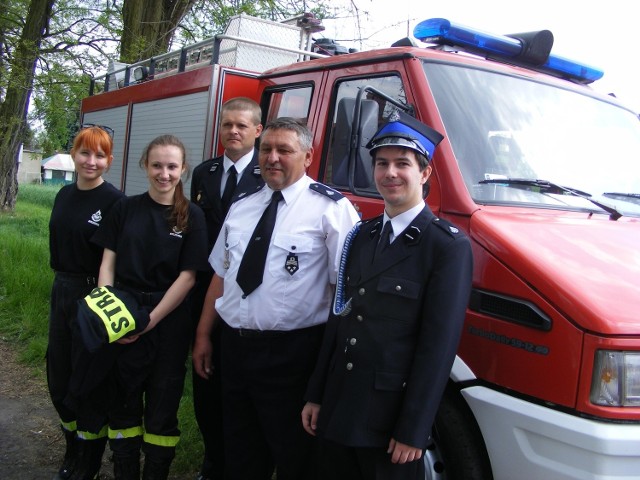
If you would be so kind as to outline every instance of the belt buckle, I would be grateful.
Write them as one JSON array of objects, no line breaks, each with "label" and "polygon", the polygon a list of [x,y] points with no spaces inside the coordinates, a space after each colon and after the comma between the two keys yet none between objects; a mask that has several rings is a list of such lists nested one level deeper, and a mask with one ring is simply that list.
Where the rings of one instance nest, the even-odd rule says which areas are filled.
[{"label": "belt buckle", "polygon": [[260,332],[259,330],[255,330],[243,328],[238,328],[237,331],[238,331],[238,335],[243,338],[254,338],[260,336]]},{"label": "belt buckle", "polygon": [[143,305],[151,306],[153,303],[153,296],[151,292],[140,292],[141,298]]}]

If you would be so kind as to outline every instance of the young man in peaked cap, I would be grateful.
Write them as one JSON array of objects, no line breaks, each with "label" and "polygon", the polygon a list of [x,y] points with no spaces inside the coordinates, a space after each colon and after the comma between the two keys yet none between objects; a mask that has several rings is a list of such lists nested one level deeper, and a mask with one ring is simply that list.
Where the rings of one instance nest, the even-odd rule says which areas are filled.
[{"label": "young man in peaked cap", "polygon": [[432,426],[455,357],[470,291],[472,275],[472,254],[469,240],[458,228],[434,215],[424,201],[432,171],[431,160],[442,135],[407,115],[401,114],[378,131],[367,146],[372,154],[375,184],[384,201],[384,214],[356,226],[345,243],[343,254],[344,265],[339,274],[332,316],[328,323],[319,357],[305,396],[307,403],[302,411],[302,423],[306,431],[321,438],[320,479],[424,479],[423,452],[430,442]]}]

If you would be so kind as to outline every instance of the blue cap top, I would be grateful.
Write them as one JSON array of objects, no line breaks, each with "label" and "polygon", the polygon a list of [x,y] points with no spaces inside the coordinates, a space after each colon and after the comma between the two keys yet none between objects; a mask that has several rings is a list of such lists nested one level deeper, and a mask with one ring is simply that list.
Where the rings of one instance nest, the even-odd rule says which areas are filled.
[{"label": "blue cap top", "polygon": [[386,146],[394,146],[412,149],[423,155],[430,161],[432,158],[435,148],[444,137],[438,132],[403,112],[399,111],[391,117],[389,122],[383,125],[365,147],[369,148],[371,153],[378,148]]}]

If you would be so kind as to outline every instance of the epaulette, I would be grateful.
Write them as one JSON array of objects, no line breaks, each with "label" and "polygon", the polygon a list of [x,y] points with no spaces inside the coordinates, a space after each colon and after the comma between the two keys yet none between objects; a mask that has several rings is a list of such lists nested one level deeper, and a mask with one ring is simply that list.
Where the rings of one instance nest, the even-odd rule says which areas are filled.
[{"label": "epaulette", "polygon": [[314,191],[323,195],[335,201],[337,201],[345,197],[341,193],[319,182],[314,183],[310,184],[309,188]]},{"label": "epaulette", "polygon": [[460,229],[451,223],[445,220],[444,220],[437,217],[433,219],[432,223],[447,233],[452,237],[457,238],[461,233]]},{"label": "epaulette", "polygon": [[257,185],[251,190],[241,192],[235,195],[231,198],[231,203],[233,203],[238,200],[245,198],[258,192],[264,187],[264,184],[260,185]]}]

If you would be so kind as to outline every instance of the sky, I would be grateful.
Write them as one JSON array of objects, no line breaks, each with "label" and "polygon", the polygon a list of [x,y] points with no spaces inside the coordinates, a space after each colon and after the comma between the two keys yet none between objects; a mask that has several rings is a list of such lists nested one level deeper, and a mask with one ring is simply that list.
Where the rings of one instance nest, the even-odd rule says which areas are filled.
[{"label": "sky", "polygon": [[[620,100],[635,111],[640,113],[640,36],[638,36],[638,16],[635,12],[635,0],[538,0],[527,2],[508,0],[442,0],[438,2],[423,0],[350,0],[360,12],[360,35],[355,18],[348,18],[323,22],[326,28],[322,34],[343,44],[365,50],[387,46],[412,32],[418,22],[431,18],[441,18],[493,34],[508,34],[546,29],[552,31],[554,38],[552,53],[604,70],[604,77],[590,85],[596,90],[607,94],[612,93]],[[359,37],[365,39],[362,44],[348,41]]]}]

